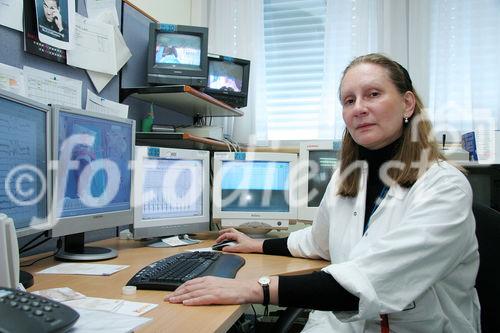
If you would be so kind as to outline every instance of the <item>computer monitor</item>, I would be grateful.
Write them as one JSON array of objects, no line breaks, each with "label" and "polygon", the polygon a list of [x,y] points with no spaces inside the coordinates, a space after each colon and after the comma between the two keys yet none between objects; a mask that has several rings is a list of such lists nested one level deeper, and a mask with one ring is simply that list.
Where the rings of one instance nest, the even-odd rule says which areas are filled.
[{"label": "computer monitor", "polygon": [[208,82],[207,87],[203,88],[203,92],[233,107],[239,108],[247,106],[248,87],[249,85],[250,61],[248,60],[219,55],[209,54],[208,59]]},{"label": "computer monitor", "polygon": [[301,142],[300,146],[298,174],[298,219],[305,221],[313,221],[320,203],[323,198],[325,191],[336,168],[340,165],[339,158],[341,142],[332,140],[317,140]]},{"label": "computer monitor", "polygon": [[294,169],[297,162],[297,155],[284,153],[239,152],[214,152],[213,210],[213,219],[221,219],[222,228],[233,227],[247,233],[264,233],[273,229],[282,230],[288,228],[289,220],[297,219],[296,200],[296,182]]},{"label": "computer monitor", "polygon": [[[50,107],[0,89],[0,211],[13,219],[17,238],[45,231],[51,228],[50,211],[52,194],[52,179],[48,164],[51,157],[51,136]],[[32,286],[34,282],[32,274],[20,270],[19,280],[26,289]],[[12,250],[18,252],[17,248]]]},{"label": "computer monitor", "polygon": [[160,23],[150,23],[148,53],[148,62],[147,79],[149,84],[181,84],[199,87],[206,86],[207,82],[207,73],[208,28]]},{"label": "computer monitor", "polygon": [[115,250],[92,247],[84,247],[84,232],[129,224],[133,223],[132,172],[130,165],[134,157],[135,131],[135,121],[82,110],[59,106],[53,106],[53,146],[54,158],[57,162],[57,167],[54,172],[54,225],[52,231],[52,237],[64,236],[64,246],[56,253],[56,258],[64,260],[76,260],[80,261],[109,259],[117,256]]},{"label": "computer monitor", "polygon": [[135,239],[152,238],[206,231],[210,230],[210,216],[209,205],[210,187],[209,183],[210,157],[209,151],[167,148],[142,146],[136,148],[135,173],[134,179],[135,197],[135,203],[134,222],[132,230]]}]

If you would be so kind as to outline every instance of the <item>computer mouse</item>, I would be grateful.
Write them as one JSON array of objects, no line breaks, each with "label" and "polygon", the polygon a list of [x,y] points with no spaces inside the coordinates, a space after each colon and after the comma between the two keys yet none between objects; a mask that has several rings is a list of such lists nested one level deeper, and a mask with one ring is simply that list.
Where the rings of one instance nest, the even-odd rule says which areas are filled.
[{"label": "computer mouse", "polygon": [[221,251],[225,246],[229,246],[236,245],[237,243],[231,240],[224,240],[224,241],[214,244],[212,247],[213,250]]}]

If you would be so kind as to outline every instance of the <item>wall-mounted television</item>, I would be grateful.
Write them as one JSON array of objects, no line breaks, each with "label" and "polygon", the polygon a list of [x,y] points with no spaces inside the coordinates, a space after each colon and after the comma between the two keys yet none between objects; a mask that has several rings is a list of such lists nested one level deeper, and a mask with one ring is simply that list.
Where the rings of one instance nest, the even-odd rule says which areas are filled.
[{"label": "wall-mounted television", "polygon": [[149,84],[159,85],[180,84],[188,85],[198,87],[203,87],[207,85],[208,66],[207,61],[208,39],[208,28],[160,23],[150,23],[148,53],[148,63],[147,80]]},{"label": "wall-mounted television", "polygon": [[208,82],[207,87],[203,88],[203,92],[233,107],[239,108],[247,106],[247,99],[249,82],[250,64],[249,60],[242,59],[219,55],[209,54],[208,59]]}]

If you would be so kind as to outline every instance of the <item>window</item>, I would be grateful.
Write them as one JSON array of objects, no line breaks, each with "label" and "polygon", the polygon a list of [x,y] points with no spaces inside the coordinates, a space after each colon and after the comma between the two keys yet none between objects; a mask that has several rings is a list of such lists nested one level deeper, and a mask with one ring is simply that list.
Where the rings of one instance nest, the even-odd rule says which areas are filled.
[{"label": "window", "polygon": [[326,4],[326,0],[264,0],[264,26],[266,101],[265,106],[267,114],[267,140],[317,139],[321,120],[321,102],[324,67],[324,47]]}]

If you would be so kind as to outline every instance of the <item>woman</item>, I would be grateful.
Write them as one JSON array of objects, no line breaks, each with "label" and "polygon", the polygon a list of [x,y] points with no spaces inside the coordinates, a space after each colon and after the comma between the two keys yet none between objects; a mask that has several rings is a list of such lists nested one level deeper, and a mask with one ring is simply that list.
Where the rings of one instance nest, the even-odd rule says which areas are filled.
[{"label": "woman", "polygon": [[[359,332],[417,332],[479,332],[479,303],[474,285],[479,263],[470,185],[461,172],[443,160],[431,133],[430,124],[423,119],[421,102],[413,87],[408,73],[401,65],[378,53],[355,58],[344,72],[339,91],[346,128],[343,140],[340,169],[335,172],[322,201],[313,226],[291,233],[287,239],[254,240],[232,229],[222,231],[217,241],[234,240],[238,244],[223,248],[228,252],[252,252],[327,259],[333,263],[319,272],[298,276],[274,276],[269,279],[270,302],[284,306],[295,306],[316,309],[310,315],[304,331]],[[258,303],[263,301],[266,288],[255,281],[229,280],[205,277],[187,282],[166,298],[169,302],[188,305]]]}]

